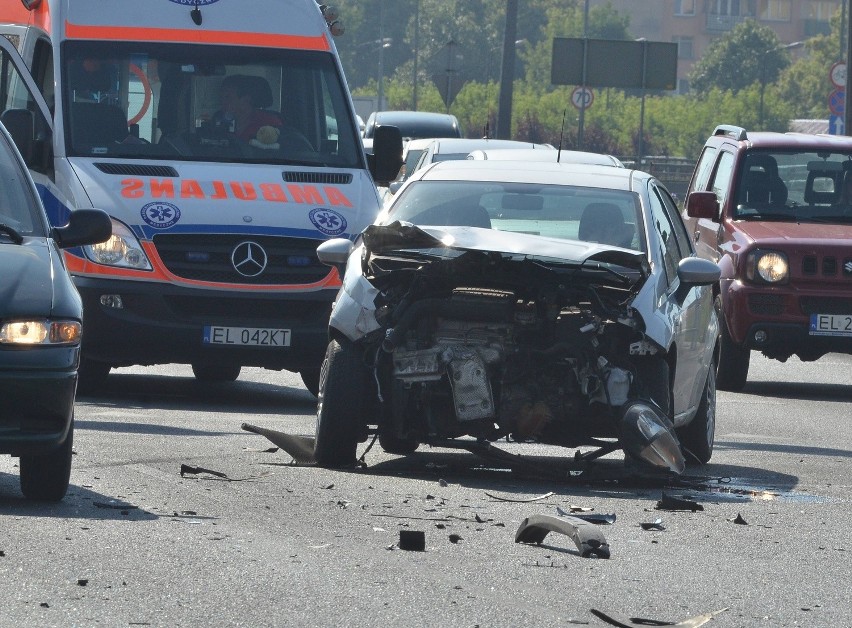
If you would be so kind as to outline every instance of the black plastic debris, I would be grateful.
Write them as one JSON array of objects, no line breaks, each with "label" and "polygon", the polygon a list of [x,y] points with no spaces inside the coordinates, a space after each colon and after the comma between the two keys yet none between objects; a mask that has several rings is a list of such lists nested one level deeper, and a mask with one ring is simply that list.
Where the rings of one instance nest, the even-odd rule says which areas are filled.
[{"label": "black plastic debris", "polygon": [[408,551],[425,551],[425,531],[407,530],[399,530],[399,541],[398,545],[400,549]]},{"label": "black plastic debris", "polygon": [[574,541],[582,557],[591,557],[610,558],[610,551],[608,543],[596,525],[573,516],[557,517],[546,515],[533,515],[522,522],[516,534],[515,543],[530,543],[541,544],[549,532],[556,532],[566,535]]},{"label": "black plastic debris", "polygon": [[665,530],[662,519],[658,517],[655,521],[651,522],[645,522],[639,523],[643,530],[658,530],[660,531]]},{"label": "black plastic debris", "polygon": [[243,430],[264,436],[273,443],[290,455],[297,464],[315,464],[314,453],[315,438],[293,435],[278,431],[252,425],[244,422],[241,426]]},{"label": "black plastic debris", "polygon": [[563,517],[568,516],[575,517],[594,524],[601,525],[611,525],[615,523],[616,519],[616,514],[595,514],[584,512],[583,513],[579,512],[569,513],[558,507],[557,508],[557,514]]},{"label": "black plastic debris", "polygon": [[728,610],[726,608],[692,617],[682,620],[676,622],[636,617],[625,618],[613,613],[605,613],[597,609],[592,608],[590,612],[605,622],[611,625],[621,628],[634,628],[637,626],[673,626],[679,628],[697,628],[712,620],[714,616]]},{"label": "black plastic debris", "polygon": [[748,522],[744,519],[740,513],[738,513],[737,517],[732,520],[733,523],[740,525],[748,525]]},{"label": "black plastic debris", "polygon": [[658,501],[655,508],[658,510],[685,511],[697,512],[705,510],[702,505],[695,501],[670,495],[664,492],[662,494],[662,499]]},{"label": "black plastic debris", "polygon": [[200,467],[182,464],[180,470],[180,476],[190,475],[207,474],[222,478],[226,478],[228,477],[225,473]]},{"label": "black plastic debris", "polygon": [[448,538],[451,543],[456,544],[463,539],[460,535],[456,534],[450,534]]},{"label": "black plastic debris", "polygon": [[79,578],[77,581],[78,586],[84,587],[88,585],[89,580],[86,578]]}]

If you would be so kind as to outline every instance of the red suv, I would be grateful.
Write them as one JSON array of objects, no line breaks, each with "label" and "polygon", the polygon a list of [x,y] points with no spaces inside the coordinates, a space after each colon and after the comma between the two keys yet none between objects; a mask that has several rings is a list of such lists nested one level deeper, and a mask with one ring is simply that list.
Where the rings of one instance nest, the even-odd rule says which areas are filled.
[{"label": "red suv", "polygon": [[793,133],[749,132],[740,127],[721,125],[707,140],[687,191],[684,218],[699,255],[717,262],[722,272],[715,301],[721,324],[721,346],[717,369],[717,386],[724,390],[741,390],[747,380],[750,353],[753,349],[782,362],[794,355],[805,361],[813,361],[830,352],[852,354],[852,141],[850,137]]}]

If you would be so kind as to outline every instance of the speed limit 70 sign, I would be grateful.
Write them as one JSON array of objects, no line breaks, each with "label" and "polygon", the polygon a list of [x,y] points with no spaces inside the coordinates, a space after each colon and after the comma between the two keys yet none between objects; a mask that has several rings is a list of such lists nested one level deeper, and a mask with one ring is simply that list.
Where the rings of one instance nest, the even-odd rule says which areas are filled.
[{"label": "speed limit 70 sign", "polygon": [[594,100],[594,93],[589,87],[577,87],[572,91],[571,100],[574,107],[581,110],[586,109],[591,106]]}]

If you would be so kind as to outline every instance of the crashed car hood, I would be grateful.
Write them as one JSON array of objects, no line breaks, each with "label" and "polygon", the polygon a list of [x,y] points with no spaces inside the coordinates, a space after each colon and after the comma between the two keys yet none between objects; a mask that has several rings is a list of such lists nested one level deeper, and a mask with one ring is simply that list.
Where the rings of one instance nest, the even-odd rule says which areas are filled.
[{"label": "crashed car hood", "polygon": [[369,250],[378,253],[401,249],[424,248],[448,248],[557,259],[566,262],[580,265],[589,262],[598,262],[618,265],[639,271],[646,277],[651,273],[645,253],[593,243],[474,227],[449,226],[443,227],[419,227],[408,223],[396,221],[387,225],[371,225],[362,234],[364,243]]},{"label": "crashed car hood", "polygon": [[20,245],[4,243],[0,244],[0,266],[3,278],[0,282],[0,318],[6,319],[24,316],[49,316],[53,309],[54,292],[52,283],[55,270],[49,248],[35,239]]}]

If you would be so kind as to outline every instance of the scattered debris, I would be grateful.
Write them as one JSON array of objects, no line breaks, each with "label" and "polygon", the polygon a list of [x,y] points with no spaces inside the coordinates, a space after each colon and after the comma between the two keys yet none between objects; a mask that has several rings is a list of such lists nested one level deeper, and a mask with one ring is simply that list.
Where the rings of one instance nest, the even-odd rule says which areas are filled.
[{"label": "scattered debris", "polygon": [[242,423],[243,430],[264,436],[274,444],[290,455],[297,464],[315,464],[314,453],[315,438],[299,436],[256,426],[246,423]]},{"label": "scattered debris", "polygon": [[180,472],[181,478],[186,475],[209,474],[224,479],[228,479],[228,477],[225,473],[200,467],[191,466],[186,464],[181,464]]},{"label": "scattered debris", "polygon": [[97,501],[93,501],[92,504],[99,508],[106,509],[123,510],[136,509],[137,506],[124,502],[117,502],[112,500],[108,503]]},{"label": "scattered debris", "polygon": [[425,551],[425,531],[405,530],[399,530],[399,541],[398,545],[400,549],[408,551]]},{"label": "scattered debris", "polygon": [[573,513],[569,513],[558,507],[557,508],[557,515],[564,517],[569,516],[578,518],[588,522],[600,525],[610,525],[615,523],[616,519],[616,514],[603,514]]},{"label": "scattered debris", "polygon": [[697,628],[712,620],[714,616],[729,609],[726,608],[696,616],[676,622],[635,617],[625,618],[598,610],[593,608],[591,610],[592,614],[609,624],[615,626],[622,628],[635,628],[635,626],[672,626],[678,628]]},{"label": "scattered debris", "polygon": [[557,532],[570,537],[574,541],[582,557],[591,557],[610,558],[609,546],[603,535],[595,525],[573,516],[568,516],[560,518],[547,515],[534,515],[524,519],[517,531],[515,542],[541,544],[549,532]]},{"label": "scattered debris", "polygon": [[448,538],[451,543],[456,544],[464,538],[457,534],[450,534]]},{"label": "scattered debris", "polygon": [[704,507],[696,501],[691,500],[670,495],[664,492],[662,494],[662,499],[658,501],[655,508],[659,510],[686,511],[696,512],[697,511],[703,511]]},{"label": "scattered debris", "polygon": [[280,447],[272,447],[264,449],[258,448],[249,448],[245,447],[242,451],[257,453],[270,453],[270,454],[279,452]]},{"label": "scattered debris", "polygon": [[499,501],[519,503],[526,503],[538,501],[551,497],[555,494],[553,492],[549,492],[545,494],[539,496],[526,499],[518,499],[500,496],[487,492],[484,493],[491,498]]},{"label": "scattered debris", "polygon": [[738,513],[737,517],[731,520],[734,523],[740,525],[748,525],[748,522],[744,519],[740,513]]},{"label": "scattered debris", "polygon": [[643,530],[659,530],[661,531],[666,529],[663,524],[663,520],[661,518],[657,518],[655,521],[639,523]]},{"label": "scattered debris", "polygon": [[441,487],[447,487],[448,485],[447,481],[443,479],[439,479],[438,482]]},{"label": "scattered debris", "polygon": [[382,513],[371,513],[371,516],[382,517],[386,517],[400,519],[407,519],[429,521],[438,521],[445,522],[450,520],[450,517],[422,517],[401,515],[397,515]]},{"label": "scattered debris", "polygon": [[86,578],[79,578],[77,581],[78,586],[84,587],[88,585],[89,580]]}]

